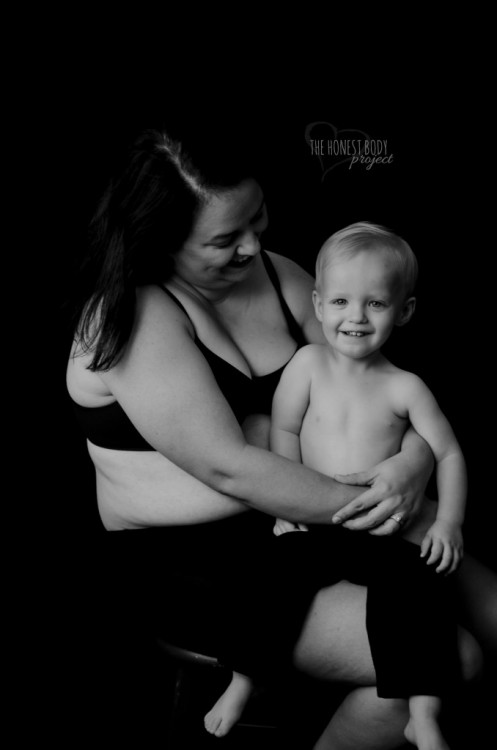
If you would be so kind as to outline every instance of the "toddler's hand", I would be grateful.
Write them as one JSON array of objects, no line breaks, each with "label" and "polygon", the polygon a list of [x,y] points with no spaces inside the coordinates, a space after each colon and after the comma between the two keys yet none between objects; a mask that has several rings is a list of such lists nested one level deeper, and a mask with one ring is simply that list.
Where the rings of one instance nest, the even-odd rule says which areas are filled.
[{"label": "toddler's hand", "polygon": [[461,562],[463,555],[463,539],[460,525],[448,521],[436,520],[426,533],[421,544],[421,557],[425,558],[428,565],[439,563],[435,572],[449,574],[455,571]]},{"label": "toddler's hand", "polygon": [[273,528],[273,534],[278,536],[285,533],[295,531],[306,531],[308,530],[306,525],[301,523],[297,524],[281,519],[277,519]]}]

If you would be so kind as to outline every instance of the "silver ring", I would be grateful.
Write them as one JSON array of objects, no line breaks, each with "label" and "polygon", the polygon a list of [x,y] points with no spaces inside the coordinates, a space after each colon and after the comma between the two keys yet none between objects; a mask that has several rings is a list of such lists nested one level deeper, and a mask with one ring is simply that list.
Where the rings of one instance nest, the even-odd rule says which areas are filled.
[{"label": "silver ring", "polygon": [[390,518],[396,522],[397,524],[402,525],[403,521],[402,519],[403,519],[404,514],[402,513],[395,513],[388,518]]}]

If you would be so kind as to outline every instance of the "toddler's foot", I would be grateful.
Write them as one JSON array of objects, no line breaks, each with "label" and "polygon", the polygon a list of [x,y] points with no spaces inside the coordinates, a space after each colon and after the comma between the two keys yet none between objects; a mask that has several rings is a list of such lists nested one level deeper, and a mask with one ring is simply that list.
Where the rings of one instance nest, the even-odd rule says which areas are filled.
[{"label": "toddler's foot", "polygon": [[437,721],[434,716],[427,715],[423,717],[411,717],[404,731],[406,739],[420,750],[451,750],[444,739]]},{"label": "toddler's foot", "polygon": [[217,737],[225,736],[239,719],[248,700],[252,691],[252,681],[247,677],[238,673],[234,672],[231,683],[209,712],[204,716],[204,726],[207,731]]}]

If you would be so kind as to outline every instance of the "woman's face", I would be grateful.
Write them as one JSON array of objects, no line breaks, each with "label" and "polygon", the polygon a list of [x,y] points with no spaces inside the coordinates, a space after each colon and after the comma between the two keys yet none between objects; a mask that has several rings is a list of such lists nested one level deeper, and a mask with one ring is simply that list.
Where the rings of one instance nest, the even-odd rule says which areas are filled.
[{"label": "woman's face", "polygon": [[260,253],[260,236],[267,226],[267,213],[262,190],[254,179],[242,181],[237,187],[212,196],[199,212],[191,232],[180,251],[175,255],[175,269],[177,276],[199,289],[216,291],[224,289],[244,279],[250,272],[255,258]]}]

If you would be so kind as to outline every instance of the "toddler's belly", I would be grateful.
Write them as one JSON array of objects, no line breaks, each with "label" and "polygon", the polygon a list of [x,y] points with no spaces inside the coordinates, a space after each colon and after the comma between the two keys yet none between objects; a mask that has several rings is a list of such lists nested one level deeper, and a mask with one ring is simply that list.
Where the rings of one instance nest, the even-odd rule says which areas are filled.
[{"label": "toddler's belly", "polygon": [[354,473],[365,470],[396,454],[400,450],[402,435],[381,435],[374,433],[331,435],[324,430],[320,430],[315,424],[310,428],[304,424],[300,436],[301,455],[303,464],[322,473],[329,475]]}]

